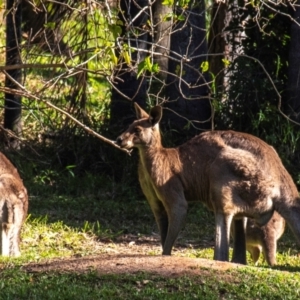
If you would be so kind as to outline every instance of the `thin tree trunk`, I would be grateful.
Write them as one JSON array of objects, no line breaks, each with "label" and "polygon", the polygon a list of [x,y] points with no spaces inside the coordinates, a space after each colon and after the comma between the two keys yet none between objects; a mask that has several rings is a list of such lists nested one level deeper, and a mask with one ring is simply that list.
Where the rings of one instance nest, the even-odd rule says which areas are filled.
[{"label": "thin tree trunk", "polygon": [[[190,9],[183,13],[185,20],[175,24],[171,38],[171,54],[176,60],[169,60],[169,73],[167,83],[166,94],[169,101],[165,104],[169,109],[177,112],[166,111],[165,118],[170,127],[179,133],[178,140],[184,140],[198,133],[200,129],[210,129],[211,111],[210,101],[208,97],[209,91],[207,80],[207,73],[201,71],[201,64],[207,60],[207,50],[205,18],[205,7],[203,1],[191,1],[190,5]],[[181,55],[181,62],[177,61]],[[180,10],[175,13],[180,13]],[[183,130],[184,128],[189,130]]]},{"label": "thin tree trunk", "polygon": [[209,60],[210,71],[215,77],[216,94],[224,95],[225,91],[228,95],[230,89],[229,82],[233,70],[225,68],[224,59],[231,64],[233,64],[238,56],[239,55],[244,53],[242,42],[245,37],[245,33],[243,27],[239,11],[243,6],[243,1],[231,0],[227,0],[223,2],[215,1],[213,5],[210,28],[209,41],[209,55],[210,53]]},{"label": "thin tree trunk", "polygon": [[158,64],[160,68],[160,72],[159,77],[164,80],[167,78],[168,65],[169,61],[169,57],[170,45],[171,41],[172,21],[170,17],[169,20],[166,16],[172,14],[173,10],[173,6],[163,5],[161,0],[156,0],[152,7],[153,14],[154,38],[153,44],[155,45],[154,52],[162,54],[162,56],[154,56],[154,61]]},{"label": "thin tree trunk", "polygon": [[298,0],[296,5],[294,7],[294,13],[293,17],[296,22],[292,22],[291,29],[291,40],[289,54],[288,82],[288,88],[287,86],[288,94],[287,105],[288,112],[291,118],[300,123],[300,50],[300,25],[299,27],[300,19],[300,1]]},{"label": "thin tree trunk", "polygon": [[[7,0],[7,9],[8,13],[6,17],[6,66],[13,65],[21,64],[21,49],[20,51],[22,14],[21,1]],[[4,127],[13,131],[17,135],[21,134],[22,127],[21,112],[22,112],[21,105],[22,100],[20,96],[8,93],[5,93]],[[21,69],[16,69],[14,70],[8,70],[5,83],[6,87],[14,89],[18,89],[18,85],[14,82],[22,83],[22,73]],[[18,147],[18,142],[14,140],[13,147]]]},{"label": "thin tree trunk", "polygon": [[[129,101],[136,102],[145,108],[146,98],[146,90],[147,86],[143,76],[137,78],[137,74],[124,60],[121,66],[115,70],[114,83],[114,87],[112,91],[111,104],[110,108],[111,110],[111,129],[116,128],[117,131],[132,122],[133,112]],[[148,11],[140,12],[140,7],[144,8],[148,6],[148,0],[139,0],[135,1],[131,0],[122,0],[120,3],[120,8],[119,19],[123,22],[122,33],[124,44],[128,44],[129,48],[133,47],[137,49],[148,49],[148,46],[146,42],[148,39],[148,34],[141,29],[147,23],[148,17]],[[137,64],[145,59],[146,53],[142,51],[131,51],[131,58],[133,62]],[[135,33],[132,28],[140,28],[140,35],[135,37]],[[121,59],[122,61],[121,53],[119,53]],[[131,23],[131,27],[127,25]]]},{"label": "thin tree trunk", "polygon": [[221,2],[213,1],[213,4],[211,16],[211,20],[209,32],[208,49],[208,53],[213,55],[209,55],[208,59],[209,63],[209,68],[210,72],[214,75],[215,79],[215,83],[216,91],[223,91],[224,83],[224,64],[222,60],[225,58],[225,52],[226,44],[223,31],[224,31],[225,25],[226,15],[228,7],[227,1]]}]

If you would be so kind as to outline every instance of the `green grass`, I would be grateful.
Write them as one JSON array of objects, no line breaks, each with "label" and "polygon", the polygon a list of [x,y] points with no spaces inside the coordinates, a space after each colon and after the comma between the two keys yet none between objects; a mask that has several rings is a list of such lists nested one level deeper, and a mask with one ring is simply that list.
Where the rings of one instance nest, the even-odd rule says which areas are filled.
[{"label": "green grass", "polygon": [[290,274],[272,270],[257,269],[249,269],[245,268],[238,271],[232,270],[227,272],[207,270],[203,269],[202,275],[192,276],[185,276],[174,278],[167,278],[152,274],[140,273],[132,275],[100,275],[93,271],[81,274],[69,273],[64,274],[56,273],[37,273],[31,274],[18,269],[7,269],[1,272],[1,281],[0,285],[1,295],[1,299],[122,299],[299,299],[300,295],[300,277],[299,273]]},{"label": "green grass", "polygon": [[[210,269],[201,269],[200,275],[169,278],[147,273],[141,273],[129,275],[99,275],[96,270],[89,270],[84,273],[68,272],[38,272],[26,271],[26,265],[31,262],[43,263],[52,258],[78,258],[90,255],[99,255],[99,260],[104,252],[103,245],[99,241],[108,241],[112,243],[123,234],[150,235],[157,229],[149,207],[138,187],[128,182],[116,182],[111,178],[86,174],[79,178],[70,174],[60,177],[52,174],[53,180],[41,178],[41,174],[34,176],[29,172],[23,176],[30,195],[30,213],[23,228],[21,249],[22,253],[21,258],[0,258],[0,299],[298,299],[300,295],[300,261],[298,255],[298,247],[292,234],[287,230],[278,245],[279,250],[277,257],[279,265],[271,269],[261,259],[258,267],[252,266],[224,271],[218,271]],[[180,249],[175,255],[198,258],[213,258],[214,221],[212,213],[199,204],[194,203],[190,205],[185,227],[181,232],[175,248]]]}]

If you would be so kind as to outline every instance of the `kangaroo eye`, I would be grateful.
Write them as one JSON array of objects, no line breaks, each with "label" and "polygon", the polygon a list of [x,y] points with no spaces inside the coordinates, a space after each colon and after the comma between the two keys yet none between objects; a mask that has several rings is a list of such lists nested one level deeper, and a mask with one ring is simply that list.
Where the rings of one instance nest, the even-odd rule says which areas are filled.
[{"label": "kangaroo eye", "polygon": [[141,132],[141,128],[137,127],[135,128],[134,129],[134,133],[139,134]]}]

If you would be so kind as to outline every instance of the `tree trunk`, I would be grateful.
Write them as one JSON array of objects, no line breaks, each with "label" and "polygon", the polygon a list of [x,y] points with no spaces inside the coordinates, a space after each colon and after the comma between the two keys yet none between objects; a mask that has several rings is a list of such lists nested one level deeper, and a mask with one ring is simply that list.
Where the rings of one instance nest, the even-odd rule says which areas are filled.
[{"label": "tree trunk", "polygon": [[161,0],[156,0],[152,6],[153,18],[154,39],[153,43],[154,47],[153,46],[153,51],[162,55],[154,55],[154,62],[158,63],[160,68],[159,77],[164,80],[167,78],[168,67],[171,38],[172,24],[172,19],[166,17],[171,14],[172,14],[173,10],[172,6],[163,5]]},{"label": "tree trunk", "polygon": [[223,2],[216,1],[213,5],[210,28],[209,41],[209,55],[209,65],[210,71],[215,78],[216,95],[221,95],[221,99],[226,100],[226,96],[228,97],[229,89],[230,91],[229,81],[234,71],[234,68],[227,68],[224,60],[233,65],[240,54],[244,53],[242,41],[245,39],[245,32],[243,27],[239,10],[243,8],[243,1],[238,2],[237,0],[227,0]]},{"label": "tree trunk", "polygon": [[[123,60],[118,66],[114,74],[114,87],[112,91],[111,110],[111,129],[116,128],[117,130],[131,123],[133,115],[132,107],[129,101],[136,102],[141,106],[145,108],[146,98],[146,90],[147,86],[143,76],[137,78],[137,74],[134,69]],[[140,10],[148,5],[148,0],[142,0],[136,1],[130,0],[120,1],[119,14],[119,19],[123,22],[122,31],[122,36],[123,42],[129,46],[129,50],[132,47],[143,50],[149,48],[146,42],[148,38],[147,31],[143,32],[143,26],[147,24],[148,16],[148,11],[146,10],[141,13]],[[135,65],[144,60],[146,56],[146,52],[140,51],[130,51],[131,53],[131,60]],[[123,59],[120,52],[119,54],[119,61]],[[135,29],[140,30],[139,34],[135,33]]]},{"label": "tree trunk", "polygon": [[[20,1],[7,0],[7,9],[8,13],[6,17],[6,66],[21,64],[21,51],[20,47],[21,39],[21,34],[22,10]],[[16,135],[20,135],[22,130],[21,110],[21,96],[9,93],[5,93],[4,127],[7,129],[12,130]],[[21,69],[17,69],[13,70],[8,70],[5,83],[6,87],[14,89],[19,89],[17,83],[22,83],[22,73]],[[13,147],[18,147],[18,142],[14,141],[12,144]]]},{"label": "tree trunk", "polygon": [[291,29],[291,39],[289,53],[288,83],[287,90],[288,91],[287,100],[287,108],[289,116],[296,121],[300,123],[300,80],[299,82],[300,74],[300,28],[299,24],[300,20],[300,1],[298,0],[296,5],[294,5],[294,12],[293,17],[296,22],[292,22]]},{"label": "tree trunk", "polygon": [[225,52],[226,44],[223,31],[225,27],[225,23],[228,4],[227,2],[217,1],[213,1],[213,5],[212,9],[210,27],[209,32],[208,49],[208,53],[211,54],[208,59],[209,63],[209,69],[215,78],[215,87],[217,92],[223,91],[224,83],[224,64],[221,60],[225,58]]},{"label": "tree trunk", "polygon": [[175,23],[171,39],[171,57],[174,58],[169,60],[169,72],[166,91],[167,99],[166,107],[168,108],[165,120],[170,126],[173,131],[180,133],[178,139],[182,141],[197,133],[201,130],[210,128],[211,112],[210,100],[208,98],[209,91],[205,72],[201,72],[201,64],[207,60],[207,44],[206,39],[204,5],[202,1],[191,1],[190,6],[190,10],[181,11],[179,10],[175,12],[178,16],[181,12],[186,20]]}]

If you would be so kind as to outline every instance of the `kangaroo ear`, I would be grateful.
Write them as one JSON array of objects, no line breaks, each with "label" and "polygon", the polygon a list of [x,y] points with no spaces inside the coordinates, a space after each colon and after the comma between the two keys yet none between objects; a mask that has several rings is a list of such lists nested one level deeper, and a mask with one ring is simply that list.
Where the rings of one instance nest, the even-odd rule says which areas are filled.
[{"label": "kangaroo ear", "polygon": [[162,107],[160,106],[157,106],[153,107],[150,111],[150,115],[149,119],[152,125],[153,126],[154,126],[158,123],[159,123],[162,117]]},{"label": "kangaroo ear", "polygon": [[134,106],[136,113],[136,115],[137,119],[148,118],[149,118],[149,115],[135,102],[134,101]]}]

